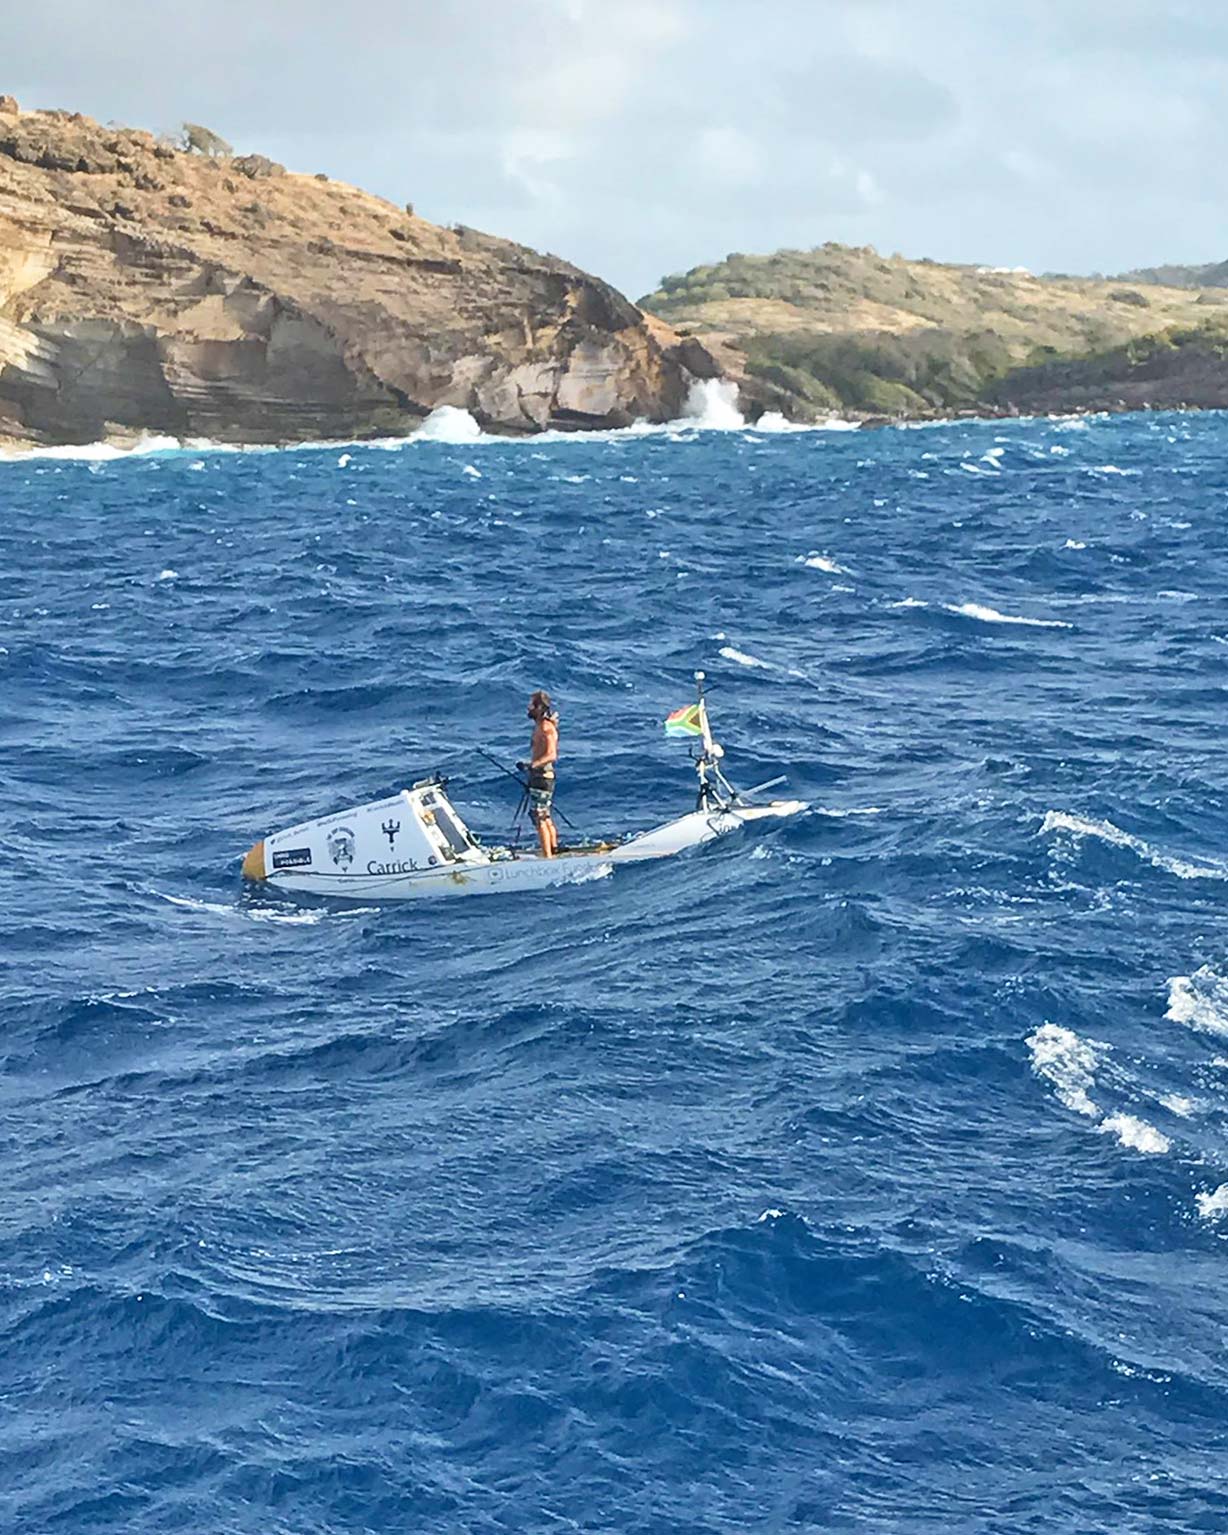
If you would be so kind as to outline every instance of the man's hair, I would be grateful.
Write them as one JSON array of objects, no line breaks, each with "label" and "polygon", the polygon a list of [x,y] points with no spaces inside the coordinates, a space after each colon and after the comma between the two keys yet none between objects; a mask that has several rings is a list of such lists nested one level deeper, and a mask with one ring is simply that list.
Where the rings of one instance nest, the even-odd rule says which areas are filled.
[{"label": "man's hair", "polygon": [[530,705],[535,706],[541,706],[548,717],[555,715],[557,711],[553,708],[550,694],[541,688],[531,694]]}]

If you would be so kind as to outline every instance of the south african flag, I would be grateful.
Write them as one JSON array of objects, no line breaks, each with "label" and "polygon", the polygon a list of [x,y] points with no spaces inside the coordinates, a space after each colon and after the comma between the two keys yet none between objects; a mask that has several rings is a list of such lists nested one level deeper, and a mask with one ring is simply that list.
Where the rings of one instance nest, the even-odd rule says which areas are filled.
[{"label": "south african flag", "polygon": [[674,711],[665,720],[665,734],[672,736],[694,736],[702,734],[701,709],[700,704],[693,704]]}]

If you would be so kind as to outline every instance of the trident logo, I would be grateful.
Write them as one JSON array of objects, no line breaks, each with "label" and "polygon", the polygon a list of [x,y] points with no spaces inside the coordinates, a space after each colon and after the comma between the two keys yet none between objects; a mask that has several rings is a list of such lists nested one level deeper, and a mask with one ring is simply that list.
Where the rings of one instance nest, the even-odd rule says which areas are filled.
[{"label": "trident logo", "polygon": [[400,821],[393,822],[390,818],[382,824],[381,829],[388,838],[391,850],[394,846],[396,836],[400,829]]}]

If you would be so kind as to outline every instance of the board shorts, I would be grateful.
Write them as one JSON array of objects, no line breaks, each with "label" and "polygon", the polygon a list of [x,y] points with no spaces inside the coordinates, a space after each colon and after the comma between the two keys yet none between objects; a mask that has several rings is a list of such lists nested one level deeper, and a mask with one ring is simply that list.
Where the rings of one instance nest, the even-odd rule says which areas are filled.
[{"label": "board shorts", "polygon": [[554,774],[535,774],[531,776],[528,790],[530,805],[530,814],[534,824],[550,819],[555,783]]}]

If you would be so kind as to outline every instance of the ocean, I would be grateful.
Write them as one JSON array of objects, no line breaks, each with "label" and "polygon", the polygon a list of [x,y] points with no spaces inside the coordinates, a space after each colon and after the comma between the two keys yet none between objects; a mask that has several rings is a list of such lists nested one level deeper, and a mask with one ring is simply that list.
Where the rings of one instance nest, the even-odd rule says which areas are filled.
[{"label": "ocean", "polygon": [[[5,807],[0,850],[0,1527],[17,1535],[389,1535],[393,1532],[869,1532],[1068,1535],[1228,1529],[1225,1239],[1228,1235],[1228,768],[1222,746],[1228,673],[1228,416],[1170,415],[939,424],[861,432],[669,429],[513,442],[477,438],[257,452],[68,450],[0,463],[0,697]],[[579,835],[640,830],[690,807],[694,773],[662,718],[691,700],[699,668],[735,783],[783,774],[810,811],[672,859],[544,894],[354,906],[241,888],[239,858],[263,833],[382,796],[437,769],[476,832],[507,836],[518,790],[478,754],[525,755],[527,693],[547,687],[562,711],[558,807]]]}]

